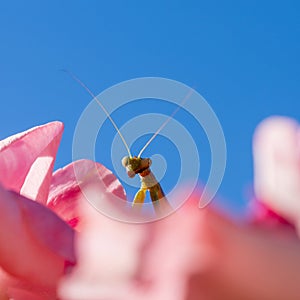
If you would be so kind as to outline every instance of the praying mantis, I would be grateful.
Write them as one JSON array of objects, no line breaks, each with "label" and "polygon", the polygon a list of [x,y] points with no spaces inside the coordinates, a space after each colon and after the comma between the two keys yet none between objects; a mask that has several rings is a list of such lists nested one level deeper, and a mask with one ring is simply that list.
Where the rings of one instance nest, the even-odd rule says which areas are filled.
[{"label": "praying mantis", "polygon": [[132,178],[136,175],[140,176],[141,185],[132,202],[132,207],[140,207],[144,204],[147,192],[149,192],[154,209],[157,214],[167,210],[171,210],[172,208],[164,193],[160,183],[158,182],[150,168],[152,162],[150,158],[141,158],[142,154],[149,145],[174,116],[180,108],[189,97],[191,92],[184,98],[182,102],[158,129],[152,136],[140,151],[137,156],[132,156],[130,149],[118,127],[105,107],[88,87],[76,76],[71,72],[67,70],[61,70],[67,73],[87,91],[96,101],[114,127],[122,141],[128,153],[129,154],[122,159],[122,166],[126,169],[128,177]]}]

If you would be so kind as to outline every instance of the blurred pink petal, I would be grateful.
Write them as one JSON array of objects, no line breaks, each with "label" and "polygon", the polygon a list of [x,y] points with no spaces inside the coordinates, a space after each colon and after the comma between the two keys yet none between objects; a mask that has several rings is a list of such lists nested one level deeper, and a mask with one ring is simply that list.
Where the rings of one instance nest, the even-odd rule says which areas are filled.
[{"label": "blurred pink petal", "polygon": [[241,223],[232,222],[221,214],[208,210],[199,210],[196,201],[190,201],[181,209],[169,217],[154,223],[139,225],[122,223],[103,216],[87,204],[81,207],[88,220],[77,239],[78,264],[70,275],[61,282],[60,297],[65,300],[89,299],[134,300],[140,299],[173,300],[195,299],[214,300],[235,300],[246,299],[253,300],[262,299],[266,300],[299,299],[300,293],[300,243],[298,238],[288,230],[279,235],[275,232]]},{"label": "blurred pink petal", "polygon": [[211,212],[204,216],[203,225],[203,229],[206,233],[207,238],[206,243],[210,240],[210,244],[214,246],[215,252],[215,258],[210,268],[203,272],[195,273],[190,282],[190,291],[189,296],[185,299],[226,300],[232,300],[247,299],[251,300],[262,299],[266,300],[299,299],[300,295],[300,288],[299,284],[300,276],[300,242],[296,235],[289,230],[282,233],[279,237],[276,231],[265,230],[245,224],[237,224],[232,222],[218,214]]},{"label": "blurred pink petal", "polygon": [[52,122],[45,125],[39,126],[10,137],[0,142],[0,181],[3,187],[9,190],[13,190],[29,198],[43,203],[47,200],[54,162],[63,130],[63,124],[60,122]]},{"label": "blurred pink petal", "polygon": [[[82,201],[81,210],[85,218],[89,220],[82,229],[77,241],[78,263],[72,274],[62,281],[60,292],[61,299],[73,300],[86,298],[91,300],[96,299],[156,299],[171,300],[182,299],[187,292],[188,275],[207,266],[209,258],[205,243],[201,248],[198,242],[201,229],[201,214],[196,201],[187,205],[172,215],[158,222],[143,224],[128,224],[108,218],[95,210],[87,203]],[[102,195],[109,202],[110,193]]]},{"label": "blurred pink petal", "polygon": [[248,215],[251,223],[256,225],[274,230],[289,229],[294,232],[296,232],[296,229],[293,223],[292,223],[285,218],[280,215],[273,210],[269,206],[258,199],[252,199],[249,204],[248,207]]},{"label": "blurred pink petal", "polygon": [[254,155],[255,185],[255,189],[256,197],[279,215],[288,220],[292,223],[298,225],[300,218],[300,170],[299,127],[297,122],[291,119],[282,117],[272,117],[262,122],[255,133],[253,151]]}]

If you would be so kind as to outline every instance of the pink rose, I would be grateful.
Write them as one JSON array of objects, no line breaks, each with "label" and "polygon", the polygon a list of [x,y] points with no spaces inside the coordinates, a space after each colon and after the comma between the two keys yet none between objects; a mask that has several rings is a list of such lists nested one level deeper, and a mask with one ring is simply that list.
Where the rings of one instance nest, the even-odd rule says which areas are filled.
[{"label": "pink rose", "polygon": [[55,299],[57,283],[63,274],[66,265],[75,263],[74,246],[73,248],[74,231],[52,211],[46,207],[50,184],[52,177],[52,171],[57,149],[59,144],[63,129],[63,125],[58,122],[53,122],[10,137],[0,142],[0,226],[0,293],[3,299]]},{"label": "pink rose", "polygon": [[[253,225],[252,222],[234,220],[212,208],[198,210],[197,197],[194,196],[179,210],[170,216],[157,222],[137,225],[123,223],[104,217],[81,200],[83,214],[87,220],[76,242],[78,262],[72,273],[62,279],[59,291],[61,298],[65,300],[93,299],[111,299],[115,300],[132,299],[180,300],[187,299],[221,300],[232,299],[267,300],[300,299],[300,244],[298,236],[286,226],[269,227]],[[256,186],[265,189],[260,177],[261,168],[271,167],[263,164],[267,159],[257,163],[258,156],[265,154],[265,148],[270,146],[263,141],[273,134],[274,128],[285,127],[289,120],[282,122],[275,118],[267,131],[262,131],[264,125],[260,126],[255,136]],[[267,203],[256,188],[258,198],[268,204],[268,209],[276,211],[284,220],[287,216],[273,206],[272,197]],[[294,156],[295,162],[290,165],[296,172],[288,178],[293,182],[299,171],[298,156]],[[291,151],[290,147],[295,147],[296,141],[285,140],[288,145],[286,150]],[[292,128],[288,127],[283,139],[288,139]],[[289,211],[289,202],[284,202],[285,211]],[[109,201],[109,194],[105,194],[102,201]],[[260,143],[258,137],[262,134],[266,136]],[[295,225],[296,219],[288,219]],[[292,135],[292,139],[297,139],[297,135]]]},{"label": "pink rose", "polygon": [[[113,299],[150,299],[163,300],[202,299],[207,300],[250,299],[300,299],[300,243],[296,232],[279,222],[275,227],[256,225],[246,220],[237,221],[214,208],[198,209],[198,195],[193,195],[183,207],[168,217],[156,222],[137,225],[116,221],[96,210],[85,197],[81,188],[85,188],[93,199],[102,205],[112,205],[113,194],[125,199],[124,190],[111,172],[101,165],[87,160],[77,161],[52,174],[53,164],[63,128],[61,123],[54,122],[12,137],[0,143],[0,215],[0,299],[60,299],[64,300],[87,299]],[[259,126],[254,140],[255,176],[256,197],[265,208],[297,228],[299,221],[297,206],[300,173],[299,164],[298,124],[288,119],[273,118]],[[270,215],[266,215],[264,222],[269,220]]]},{"label": "pink rose", "polygon": [[[82,195],[79,184],[88,184],[97,183],[99,195],[109,193],[125,198],[124,190],[113,174],[102,165],[86,160],[77,161],[52,174],[55,158],[63,130],[63,124],[59,122],[53,122],[45,125],[36,127],[24,132],[10,137],[0,142],[0,266],[0,299],[24,300],[29,299],[57,299],[57,287],[59,282],[64,275],[69,272],[76,262],[74,245],[75,233],[74,228],[77,232],[85,219],[80,210],[80,201],[87,202],[85,198],[76,196]],[[79,183],[74,174],[74,166],[82,174],[83,182]],[[99,184],[99,178],[103,180],[104,186]],[[86,174],[91,174],[87,178]]]}]

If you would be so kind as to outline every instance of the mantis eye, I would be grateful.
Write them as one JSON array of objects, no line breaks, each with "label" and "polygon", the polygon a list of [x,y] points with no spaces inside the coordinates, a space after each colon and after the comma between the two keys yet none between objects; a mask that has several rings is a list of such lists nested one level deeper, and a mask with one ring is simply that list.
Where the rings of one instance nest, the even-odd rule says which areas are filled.
[{"label": "mantis eye", "polygon": [[148,161],[149,167],[151,166],[152,162],[152,161],[149,157]]},{"label": "mantis eye", "polygon": [[123,156],[122,163],[123,167],[125,167],[126,168],[129,162],[129,158],[130,157],[126,156],[124,158]]}]

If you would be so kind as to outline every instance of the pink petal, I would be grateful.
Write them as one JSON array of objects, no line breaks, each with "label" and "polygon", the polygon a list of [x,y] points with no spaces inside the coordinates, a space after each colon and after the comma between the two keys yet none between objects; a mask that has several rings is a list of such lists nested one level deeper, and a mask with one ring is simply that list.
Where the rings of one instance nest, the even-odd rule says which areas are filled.
[{"label": "pink petal", "polygon": [[206,238],[201,242],[213,246],[214,259],[211,261],[211,265],[207,269],[196,272],[190,278],[188,292],[184,299],[229,300],[235,300],[246,299],[250,300],[265,299],[263,300],[299,299],[300,295],[300,242],[296,235],[289,230],[282,231],[280,236],[274,231],[267,230],[243,224],[234,223],[225,218],[222,215],[211,212],[204,216],[202,229],[206,234]]},{"label": "pink petal", "polygon": [[113,193],[115,195],[125,200],[126,198],[124,190],[120,183],[110,170],[107,169],[102,165],[89,160],[80,160],[70,164],[63,168],[58,170],[53,174],[47,206],[54,211],[73,228],[77,228],[80,226],[80,222],[85,218],[82,213],[80,207],[80,201],[87,201],[82,192],[81,187],[85,185],[95,185],[99,194]]},{"label": "pink petal", "polygon": [[[60,289],[60,297],[63,299],[87,299],[91,300],[95,299],[117,299],[113,295],[127,295],[127,299],[131,299],[129,289],[138,267],[140,257],[139,253],[147,236],[147,232],[143,226],[139,226],[123,223],[109,218],[100,213],[87,202],[82,194],[82,198],[79,206],[82,216],[87,222],[82,223],[81,231],[78,235],[76,246],[76,250],[78,254],[79,266],[74,268],[70,278],[62,281]],[[111,196],[107,193],[100,194],[96,192],[93,197],[109,202]],[[90,186],[91,190],[95,191],[94,186]]]},{"label": "pink petal", "polygon": [[300,220],[300,167],[299,128],[297,122],[288,118],[278,117],[273,117],[264,121],[258,128],[255,134],[253,150],[254,154],[255,186],[255,191],[257,198],[261,200],[271,209],[294,224],[298,224]]},{"label": "pink petal", "polygon": [[28,285],[47,291],[55,291],[57,282],[64,273],[65,261],[75,262],[73,247],[74,234],[71,228],[52,212],[41,204],[25,198],[13,192],[9,192],[0,187],[0,266],[9,275]]},{"label": "pink petal", "polygon": [[[198,208],[198,198],[169,217],[154,223],[148,223],[141,225],[122,223],[104,216],[89,206],[86,202],[82,202],[81,210],[88,220],[78,237],[77,248],[79,261],[72,274],[61,282],[60,295],[63,299],[73,300],[86,298],[91,300],[102,299],[129,299],[133,300],[138,299],[174,300],[185,299],[189,275],[200,269],[205,269],[209,260],[206,246],[199,245],[199,229],[201,233],[201,212]],[[103,196],[109,201],[109,194]]]},{"label": "pink petal", "polygon": [[252,199],[249,204],[249,208],[248,212],[250,223],[260,226],[275,230],[279,230],[283,227],[285,227],[285,229],[290,228],[294,233],[296,229],[294,225],[290,222],[275,212],[263,202],[258,200],[259,199]]},{"label": "pink petal", "polygon": [[6,139],[0,142],[0,182],[6,189],[14,191],[34,200],[45,203],[48,197],[49,187],[52,175],[53,166],[63,130],[63,124],[60,122],[52,122],[45,125],[36,127],[22,133],[17,134]]},{"label": "pink petal", "polygon": [[210,267],[211,262],[214,258],[214,254],[212,250],[212,246],[206,242],[205,232],[203,230],[203,218],[207,211],[198,208],[199,198],[192,197],[178,211],[166,218],[153,224],[153,230],[143,246],[141,254],[141,259],[137,277],[139,286],[135,292],[133,299],[141,299],[178,300],[187,299],[186,297],[190,276],[197,272],[203,272]]},{"label": "pink petal", "polygon": [[266,299],[274,300],[287,299],[299,299],[300,261],[300,243],[297,237],[288,230],[282,232],[280,237],[271,231],[231,221],[221,214],[208,210],[198,210],[197,199],[193,199],[172,215],[158,222],[139,225],[123,223],[107,218],[82,201],[82,212],[89,221],[84,225],[77,241],[78,263],[71,274],[61,282],[59,292],[61,299],[72,300],[86,299],[93,300],[100,299],[123,300],[127,299],[136,300],[141,299],[172,300],[195,299],[215,300]]}]

